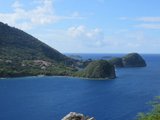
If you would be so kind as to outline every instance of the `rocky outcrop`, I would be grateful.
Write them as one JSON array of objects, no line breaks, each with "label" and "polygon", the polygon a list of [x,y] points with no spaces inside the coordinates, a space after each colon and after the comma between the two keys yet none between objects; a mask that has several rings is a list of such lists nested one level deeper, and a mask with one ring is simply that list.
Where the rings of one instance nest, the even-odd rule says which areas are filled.
[{"label": "rocky outcrop", "polygon": [[131,53],[127,55],[122,58],[124,68],[125,67],[145,67],[146,65],[146,63],[144,59],[137,53]]},{"label": "rocky outcrop", "polygon": [[105,60],[96,60],[98,61],[94,61],[90,63],[89,64],[84,70],[80,71],[75,75],[79,77],[90,78],[107,78],[112,79],[116,77],[115,73],[115,69],[114,66],[107,61]]},{"label": "rocky outcrop", "polygon": [[72,112],[71,112],[63,118],[61,119],[64,120],[96,120],[92,117],[86,116],[80,113]]}]

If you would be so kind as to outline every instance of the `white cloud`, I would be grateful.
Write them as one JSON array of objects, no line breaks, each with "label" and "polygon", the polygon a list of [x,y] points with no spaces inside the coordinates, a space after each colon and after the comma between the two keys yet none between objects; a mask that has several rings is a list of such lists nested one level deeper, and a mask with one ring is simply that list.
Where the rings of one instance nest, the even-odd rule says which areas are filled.
[{"label": "white cloud", "polygon": [[69,18],[72,18],[77,19],[75,18],[80,19],[85,19],[87,17],[82,17],[79,12],[75,11],[76,12],[73,12]]},{"label": "white cloud", "polygon": [[53,0],[34,0],[33,3],[34,4],[36,4],[36,7],[28,10],[24,9],[22,4],[18,1],[16,1],[12,4],[13,12],[9,13],[0,13],[0,21],[7,23],[12,26],[15,26],[19,28],[24,30],[29,29],[30,29],[35,26],[40,25],[48,24],[57,22],[62,20],[73,19],[82,19],[82,18],[78,12],[74,12],[70,15],[66,16],[56,15],[53,4]]},{"label": "white cloud", "polygon": [[[109,36],[106,36],[106,44],[109,48],[110,49],[117,52],[143,52],[148,48],[149,48],[155,44],[157,40],[156,40],[152,37],[148,35],[145,34],[144,31],[134,30],[135,31],[130,30],[126,31],[120,30],[120,32],[116,32]],[[150,50],[152,49],[147,49]],[[152,38],[152,42],[151,40]]]},{"label": "white cloud", "polygon": [[124,16],[123,17],[119,17],[120,20],[128,20],[129,18]]},{"label": "white cloud", "polygon": [[15,1],[12,5],[13,8],[21,8],[23,6],[19,1]]},{"label": "white cloud", "polygon": [[[55,48],[60,51],[65,53],[68,52],[72,52],[87,53],[126,53],[131,52],[152,53],[158,51],[159,46],[160,48],[160,43],[159,38],[158,38],[152,34],[148,34],[144,32],[146,31],[140,30],[132,30],[122,29],[116,30],[116,31],[109,34],[104,34],[103,30],[99,28],[88,28],[87,26],[81,25],[79,26],[74,26],[64,30],[60,29],[61,30],[55,30],[49,29],[51,30],[46,30],[38,31],[38,33],[34,34],[36,36],[41,40],[54,48]],[[43,32],[44,33],[46,34],[44,36]]]},{"label": "white cloud", "polygon": [[141,24],[135,25],[135,27],[147,29],[160,29],[160,24],[150,24],[144,23],[146,24]]},{"label": "white cloud", "polygon": [[160,17],[138,17],[140,18],[136,18],[134,19],[138,21],[149,22],[160,22]]},{"label": "white cloud", "polygon": [[141,22],[140,24],[133,25],[135,26],[133,27],[148,29],[160,29],[160,17],[139,17],[135,18],[123,17],[118,18],[121,20],[127,20],[132,21],[136,22],[134,21]]},{"label": "white cloud", "polygon": [[[90,28],[84,25],[81,25],[77,26],[72,26],[65,29],[57,29],[59,30],[53,29],[46,29],[40,30],[34,34],[33,35],[38,37],[41,40],[47,44],[58,50],[62,52],[82,52],[86,53],[89,52],[93,53],[94,52],[99,52],[100,49],[105,49],[103,48],[107,46],[106,39],[105,41],[103,30],[99,28]],[[43,34],[44,32],[45,34],[45,35]]]},{"label": "white cloud", "polygon": [[124,16],[119,18],[121,20],[128,20],[133,21],[146,22],[160,22],[160,17],[138,17],[132,18]]},{"label": "white cloud", "polygon": [[104,44],[103,45],[104,39],[104,35],[102,30],[98,28],[90,29],[89,30],[86,26],[80,25],[81,26],[73,27],[68,28],[67,33],[70,38],[77,41],[81,41],[84,45],[91,46],[100,47],[98,46],[103,46]]}]

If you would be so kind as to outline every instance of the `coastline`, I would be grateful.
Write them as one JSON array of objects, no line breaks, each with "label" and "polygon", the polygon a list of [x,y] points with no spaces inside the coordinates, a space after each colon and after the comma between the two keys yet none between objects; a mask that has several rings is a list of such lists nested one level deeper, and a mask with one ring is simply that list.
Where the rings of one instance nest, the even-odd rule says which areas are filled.
[{"label": "coastline", "polygon": [[4,77],[0,77],[0,80],[3,80],[13,78],[22,78],[35,77],[39,78],[44,77],[61,77],[65,78],[63,77],[70,78],[76,78],[84,80],[113,80],[117,78],[118,77],[104,78],[89,78],[81,77],[71,76],[63,75],[65,76],[61,75],[41,75],[33,76],[29,76],[25,75],[27,76],[14,76]]}]

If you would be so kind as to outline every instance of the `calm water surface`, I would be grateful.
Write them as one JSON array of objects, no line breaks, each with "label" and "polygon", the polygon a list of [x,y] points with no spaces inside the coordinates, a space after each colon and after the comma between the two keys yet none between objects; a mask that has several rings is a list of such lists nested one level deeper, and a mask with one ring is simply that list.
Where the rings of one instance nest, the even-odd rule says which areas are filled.
[{"label": "calm water surface", "polygon": [[[150,109],[150,108],[146,103],[154,98],[154,96],[160,95],[160,55],[143,55],[147,62],[148,66],[144,68],[131,68],[117,69],[117,78],[114,80],[99,81],[97,80],[83,80],[78,78],[60,77],[36,77],[14,78],[4,79],[0,80],[0,120],[59,120],[68,113],[72,111],[79,112],[92,116],[93,116],[98,120],[134,120],[137,113],[142,111],[146,111]],[[81,54],[84,58],[88,57],[93,58],[99,58],[105,55],[98,55],[94,54],[90,55],[86,55]]]}]

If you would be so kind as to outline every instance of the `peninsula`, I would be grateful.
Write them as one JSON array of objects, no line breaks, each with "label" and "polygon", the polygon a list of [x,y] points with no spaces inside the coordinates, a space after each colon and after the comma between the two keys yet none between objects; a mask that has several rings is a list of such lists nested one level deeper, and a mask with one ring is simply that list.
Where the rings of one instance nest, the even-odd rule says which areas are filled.
[{"label": "peninsula", "polygon": [[[13,27],[9,26],[8,25],[1,22],[0,23],[0,77],[10,77],[27,76],[48,75],[55,76],[53,75],[60,76],[72,76],[76,77],[95,78],[115,78],[115,73],[114,66],[106,61],[89,61],[91,62],[86,61],[82,61],[71,58],[64,55],[58,51],[42,42],[36,38],[23,31]],[[85,69],[79,72],[79,68],[81,64],[84,68]],[[79,74],[82,72],[84,74]]]}]

